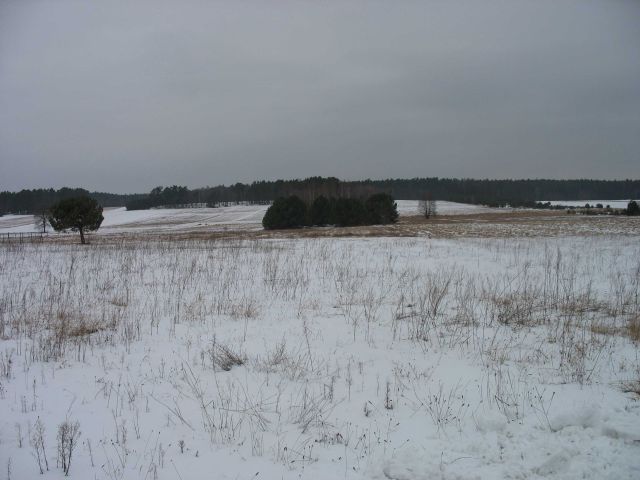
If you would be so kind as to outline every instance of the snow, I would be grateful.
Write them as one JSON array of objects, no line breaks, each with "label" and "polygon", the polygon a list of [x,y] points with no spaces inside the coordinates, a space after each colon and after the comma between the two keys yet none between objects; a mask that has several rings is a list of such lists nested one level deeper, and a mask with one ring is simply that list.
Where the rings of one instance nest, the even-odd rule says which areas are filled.
[{"label": "snow", "polygon": [[[636,395],[622,392],[619,383],[640,379],[639,347],[627,335],[627,325],[639,312],[640,244],[636,235],[493,239],[358,238],[150,241],[136,240],[86,246],[52,243],[0,245],[0,467],[14,479],[41,478],[29,439],[38,418],[46,425],[45,445],[50,469],[42,478],[64,478],[56,463],[56,429],[66,419],[80,422],[81,436],[70,468],[70,478],[113,479],[452,479],[514,478],[551,479],[640,478],[640,403]],[[129,212],[114,210],[109,227],[149,225],[166,219],[167,211]],[[244,362],[225,370],[220,362],[221,346],[234,351]],[[250,219],[251,211],[234,211],[208,220]],[[189,212],[169,213],[171,219]],[[181,226],[195,221],[184,217]]]},{"label": "snow", "polygon": [[[488,213],[509,211],[506,209],[492,208],[481,205],[469,204],[438,200],[436,203],[438,215],[462,215]],[[418,206],[419,202],[416,200],[397,200],[398,211],[400,215],[419,215]]]},{"label": "snow", "polygon": [[105,210],[103,223],[101,227],[109,231],[174,230],[186,230],[198,228],[206,228],[224,225],[242,225],[261,226],[261,222],[268,206],[262,205],[248,205],[213,208],[176,209],[158,209],[134,211],[128,211],[123,208]]},{"label": "snow", "polygon": [[[127,211],[125,207],[113,208],[105,208],[103,212],[104,219],[99,231],[107,233],[151,231],[168,231],[200,229],[215,229],[226,225],[245,226],[256,229],[261,227],[262,219],[268,206],[260,205],[250,205],[213,208],[173,209],[156,209]],[[32,232],[37,230],[34,221],[34,217],[30,215],[7,215],[0,218],[0,233]]]},{"label": "snow", "polygon": [[[127,211],[125,207],[111,208],[104,208],[104,220],[99,231],[107,233],[138,232],[151,231],[160,232],[200,230],[221,230],[233,226],[254,230],[261,229],[261,222],[268,205],[239,205],[230,207],[179,209],[159,209]],[[464,215],[503,212],[510,210],[503,208],[493,208],[484,206],[445,201],[436,201],[438,215]],[[38,232],[34,217],[30,215],[5,215],[0,218],[0,233]],[[585,203],[609,205],[613,208],[626,208],[628,201],[612,200],[590,200],[588,201],[552,201],[551,205],[558,205],[582,207]],[[419,201],[414,200],[397,200],[398,211],[401,216],[419,215],[418,208]]]},{"label": "snow", "polygon": [[[200,230],[220,230],[230,226],[239,226],[243,228],[256,230],[262,228],[262,219],[268,207],[264,205],[237,205],[228,207],[208,208],[166,209],[134,210],[128,212],[125,207],[111,208],[105,208],[103,213],[104,219],[99,231],[106,233],[138,232],[151,231],[158,232]],[[5,233],[34,232],[38,230],[35,224],[34,217],[30,215],[6,215],[0,218],[0,234]],[[481,206],[442,201],[437,201],[438,213],[442,215],[452,215],[484,213],[504,210],[490,208]],[[397,200],[399,214],[403,216],[418,215],[418,201],[408,200]]]},{"label": "snow", "polygon": [[38,230],[35,224],[35,219],[33,215],[5,215],[0,217],[0,233],[21,233],[34,232]]}]

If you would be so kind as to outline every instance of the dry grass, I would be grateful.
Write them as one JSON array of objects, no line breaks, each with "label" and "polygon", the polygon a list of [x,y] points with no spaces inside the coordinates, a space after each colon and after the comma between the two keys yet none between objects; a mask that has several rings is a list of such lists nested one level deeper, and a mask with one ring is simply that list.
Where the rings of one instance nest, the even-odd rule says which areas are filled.
[{"label": "dry grass", "polygon": [[97,324],[89,324],[81,323],[81,324],[71,327],[67,335],[72,338],[84,337],[98,332],[105,329],[104,327]]},{"label": "dry grass", "polygon": [[622,392],[635,394],[635,395],[640,397],[640,380],[632,380],[630,381],[625,381],[620,383],[619,387]]},{"label": "dry grass", "polygon": [[630,338],[635,342],[640,342],[640,315],[635,315],[629,319],[627,327],[628,333]]},{"label": "dry grass", "polygon": [[[622,378],[637,379],[637,360],[629,360],[622,374],[608,375],[639,331],[640,268],[637,239],[597,238],[553,241],[539,240],[432,242],[415,238],[368,241],[267,241],[273,238],[374,234],[459,228],[466,232],[476,224],[495,232],[518,225],[535,232],[535,226],[565,222],[564,216],[511,212],[424,220],[410,217],[393,226],[343,229],[307,229],[277,232],[226,232],[226,237],[205,232],[173,234],[96,235],[92,245],[12,245],[0,250],[0,273],[6,286],[0,293],[0,334],[10,339],[0,354],[0,374],[3,380],[36,363],[76,359],[105,369],[103,395],[128,408],[100,412],[115,417],[117,445],[125,459],[124,424],[133,425],[137,440],[147,437],[137,424],[138,411],[155,416],[161,425],[173,423],[215,443],[239,445],[250,438],[252,453],[271,451],[276,461],[290,464],[302,447],[281,448],[280,422],[310,445],[348,436],[340,415],[346,411],[349,424],[359,425],[354,412],[366,404],[362,429],[371,439],[384,433],[365,429],[383,415],[401,419],[410,408],[416,420],[426,415],[438,433],[462,428],[477,405],[496,410],[510,422],[541,414],[543,427],[549,424],[547,414],[554,393],[535,384],[608,382]],[[447,371],[433,373],[425,360],[450,351],[477,364],[482,390],[446,382]],[[638,381],[614,386],[638,394]],[[148,407],[147,396],[164,409],[160,412]],[[348,454],[361,455],[351,441]],[[579,217],[574,225],[581,228],[589,224]],[[137,375],[143,345],[146,357]],[[118,380],[124,370],[127,384]]]},{"label": "dry grass", "polygon": [[[203,227],[187,230],[165,231],[156,230],[122,233],[109,233],[102,231],[87,236],[92,244],[111,244],[126,241],[162,241],[285,238],[408,237],[451,238],[501,238],[566,236],[637,235],[640,231],[640,218],[620,216],[603,216],[569,215],[562,211],[510,210],[511,211],[455,215],[442,215],[428,219],[418,215],[412,216],[402,216],[396,224],[390,225],[347,227],[313,227],[297,229],[269,231],[263,230],[260,226],[238,225],[216,225],[214,230]],[[52,234],[44,238],[44,243],[63,243],[68,244],[79,243],[78,235],[64,235]]]},{"label": "dry grass", "polygon": [[619,335],[623,332],[621,328],[614,326],[606,324],[606,323],[599,322],[597,323],[593,323],[590,327],[590,331],[595,334],[601,335],[605,335],[610,336]]},{"label": "dry grass", "polygon": [[[514,210],[516,211],[460,215],[443,215],[428,219],[418,216],[402,216],[396,224],[390,225],[347,227],[313,227],[297,229],[267,231],[258,227],[253,230],[244,225],[230,225],[221,231],[219,225],[215,231],[200,228],[188,231],[164,232],[146,232],[121,234],[95,234],[92,238],[93,243],[119,243],[124,240],[141,240],[158,241],[245,239],[381,237],[475,238],[504,238],[617,235],[637,235],[640,231],[640,218],[612,216],[598,216],[568,215],[561,211]],[[77,243],[76,237],[66,237],[62,242]]]}]

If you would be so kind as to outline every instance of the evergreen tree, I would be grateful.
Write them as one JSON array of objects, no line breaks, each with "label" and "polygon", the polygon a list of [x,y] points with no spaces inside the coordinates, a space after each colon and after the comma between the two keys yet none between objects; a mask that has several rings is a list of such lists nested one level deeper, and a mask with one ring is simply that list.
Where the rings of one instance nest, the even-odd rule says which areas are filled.
[{"label": "evergreen tree", "polygon": [[367,224],[384,224],[395,223],[398,218],[397,205],[389,194],[383,193],[379,193],[371,196],[367,199],[365,205],[367,216]]},{"label": "evergreen tree", "polygon": [[326,225],[333,224],[334,216],[333,210],[335,205],[335,199],[327,199],[325,196],[321,195],[314,200],[310,210],[310,221],[312,225],[322,226]]},{"label": "evergreen tree", "polygon": [[637,202],[632,200],[628,204],[626,211],[626,215],[632,216],[636,216],[640,215],[640,207]]},{"label": "evergreen tree", "polygon": [[343,227],[348,226],[357,226],[366,224],[367,214],[366,210],[362,202],[359,200],[351,198],[340,198],[336,200],[334,212],[335,218],[335,224]]},{"label": "evergreen tree", "polygon": [[271,206],[267,210],[262,222],[265,229],[276,229],[299,228],[307,224],[307,208],[305,203],[297,196],[291,196],[287,198],[281,197],[275,200]]},{"label": "evergreen tree", "polygon": [[70,230],[79,232],[82,244],[86,244],[84,233],[88,231],[93,231],[99,228],[104,218],[102,214],[103,208],[98,204],[96,200],[86,196],[81,196],[62,200],[51,207],[49,213],[48,220],[52,227],[57,231]]}]

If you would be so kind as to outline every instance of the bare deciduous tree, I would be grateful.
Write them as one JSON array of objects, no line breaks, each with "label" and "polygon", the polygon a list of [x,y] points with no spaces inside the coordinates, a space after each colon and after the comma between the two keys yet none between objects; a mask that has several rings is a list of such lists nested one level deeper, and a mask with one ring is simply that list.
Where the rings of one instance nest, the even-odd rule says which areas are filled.
[{"label": "bare deciduous tree", "polygon": [[47,229],[49,225],[48,223],[47,216],[48,213],[46,209],[42,209],[34,214],[34,225],[39,232],[43,233],[47,233]]},{"label": "bare deciduous tree", "polygon": [[418,204],[418,213],[426,218],[436,216],[437,212],[437,205],[436,200],[433,200],[430,195],[426,195],[426,197],[424,200],[420,200]]}]

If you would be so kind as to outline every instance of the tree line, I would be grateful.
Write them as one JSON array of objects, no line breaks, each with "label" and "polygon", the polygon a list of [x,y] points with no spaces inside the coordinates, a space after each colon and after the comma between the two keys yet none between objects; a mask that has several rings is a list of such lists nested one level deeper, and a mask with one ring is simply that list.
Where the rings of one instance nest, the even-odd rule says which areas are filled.
[{"label": "tree line", "polygon": [[427,198],[465,203],[480,204],[497,207],[507,205],[540,208],[539,201],[608,199],[613,200],[640,198],[640,180],[491,180],[435,178],[394,179],[380,180],[342,181],[334,177],[311,177],[304,179],[265,181],[257,181],[250,184],[237,183],[227,186],[208,187],[191,190],[186,187],[157,187],[148,194],[127,203],[127,209],[143,209],[164,206],[201,203],[211,206],[232,203],[269,203],[277,198],[296,196],[309,205],[319,196],[329,198],[365,198],[377,193],[386,193],[395,198],[410,200],[423,200]]},{"label": "tree line", "polygon": [[536,201],[583,200],[605,199],[610,200],[626,200],[640,198],[640,180],[547,180],[543,179],[525,180],[456,179],[435,177],[427,178],[345,181],[332,177],[310,177],[305,179],[264,181],[256,181],[249,184],[240,183],[193,189],[182,186],[157,187],[147,194],[122,195],[100,192],[91,192],[77,188],[23,190],[19,192],[0,192],[0,213],[35,213],[62,199],[76,196],[87,195],[95,199],[103,206],[125,206],[129,209],[145,209],[164,206],[192,204],[223,205],[229,203],[269,203],[279,197],[286,198],[295,195],[308,204],[320,196],[328,198],[366,198],[376,193],[386,193],[396,198],[410,200],[423,200],[428,196],[433,199],[497,206],[511,205],[536,208]]},{"label": "tree line", "polygon": [[276,199],[266,212],[262,222],[265,229],[276,229],[297,228],[305,226],[316,226],[335,225],[343,227],[350,226],[387,224],[396,222],[398,217],[397,206],[391,195],[379,193],[370,196],[364,200],[356,198],[341,198],[318,196],[311,204],[305,203],[299,196],[280,197]]},{"label": "tree line", "polygon": [[90,192],[82,188],[70,188],[64,187],[58,190],[52,189],[37,189],[29,190],[25,189],[18,192],[10,192],[6,191],[0,192],[0,215],[5,213],[20,214],[40,214],[45,211],[58,202],[65,199],[86,196],[95,199],[98,203],[104,207],[112,207],[123,206],[128,202],[135,198],[144,196],[139,194],[128,195],[114,194],[102,192]]},{"label": "tree line", "polygon": [[386,188],[395,198],[421,200],[426,191],[434,199],[500,207],[505,205],[534,207],[536,202],[541,201],[606,199],[611,200],[624,200],[640,198],[640,180],[553,180],[543,179],[521,180],[458,179],[440,178],[417,178],[374,181],[364,181],[379,188]]}]

